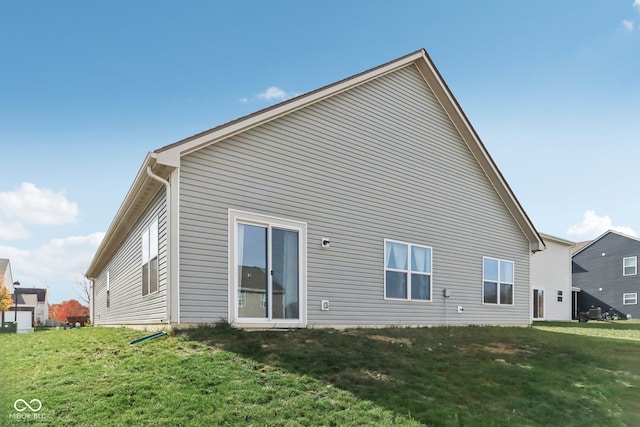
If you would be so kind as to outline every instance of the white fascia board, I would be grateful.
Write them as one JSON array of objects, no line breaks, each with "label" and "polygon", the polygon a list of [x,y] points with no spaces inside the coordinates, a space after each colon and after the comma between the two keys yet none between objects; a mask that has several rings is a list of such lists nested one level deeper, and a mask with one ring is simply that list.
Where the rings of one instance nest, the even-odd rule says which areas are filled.
[{"label": "white fascia board", "polygon": [[564,239],[544,233],[541,232],[540,235],[544,240],[548,240],[561,244],[572,247],[575,245],[575,242]]},{"label": "white fascia board", "polygon": [[109,247],[114,244],[113,240],[131,208],[131,207],[144,187],[146,181],[150,179],[147,174],[146,170],[148,166],[155,164],[155,159],[152,153],[148,153],[131,186],[125,198],[117,212],[94,256],[85,274],[86,278],[93,279],[100,273],[104,263],[108,261],[104,259],[105,254],[108,254]]},{"label": "white fascia board", "polygon": [[218,129],[214,129],[184,143],[178,143],[174,146],[163,151],[156,151],[160,163],[178,167],[176,163],[176,158],[180,157],[260,125],[288,114],[312,104],[363,84],[373,79],[377,78],[413,63],[424,56],[422,50],[372,70],[352,77],[282,103],[273,107],[249,116],[245,119],[240,119]]},{"label": "white fascia board", "polygon": [[155,158],[157,163],[168,166],[177,168],[180,167],[180,153],[176,151],[168,150],[166,151],[150,153]]},{"label": "white fascia board", "polygon": [[545,249],[544,242],[526,214],[495,163],[443,79],[428,56],[425,51],[420,51],[424,61],[416,61],[419,70],[441,105],[485,173],[489,180],[525,236],[530,243],[531,252],[541,251]]}]

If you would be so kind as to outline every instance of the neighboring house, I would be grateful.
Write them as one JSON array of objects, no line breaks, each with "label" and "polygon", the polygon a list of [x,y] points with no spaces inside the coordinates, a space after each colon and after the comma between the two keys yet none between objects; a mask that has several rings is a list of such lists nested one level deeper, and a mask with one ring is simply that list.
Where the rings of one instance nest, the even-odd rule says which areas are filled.
[{"label": "neighboring house", "polygon": [[0,259],[0,286],[3,286],[7,288],[10,294],[13,294],[14,290],[12,271],[10,261],[9,259]]},{"label": "neighboring house", "polygon": [[541,234],[546,246],[546,250],[532,254],[531,265],[532,312],[532,320],[565,321],[570,321],[575,315],[577,304],[572,287],[572,267],[571,251],[574,243],[570,241],[546,234]]},{"label": "neighboring house", "polygon": [[531,323],[530,253],[544,249],[544,243],[425,51],[421,50],[381,66],[212,129],[149,153],[85,274],[93,281],[93,320],[96,325],[125,325],[162,326],[227,322],[237,327],[302,327],[473,324],[527,325]]},{"label": "neighboring house", "polygon": [[613,310],[620,316],[640,317],[640,307],[638,303],[638,295],[640,291],[640,277],[638,270],[638,258],[640,254],[640,239],[610,230],[584,246],[573,254],[573,264],[572,268],[573,286],[580,288],[578,303],[580,311],[586,311],[592,308],[601,308],[603,312]]},{"label": "neighboring house", "polygon": [[33,309],[33,326],[44,325],[49,316],[48,303],[48,293],[47,289],[41,288],[16,288],[19,299],[19,307],[27,307]]},{"label": "neighboring house", "polygon": [[[0,287],[4,286],[13,297],[14,289],[12,272],[10,263],[10,259],[0,259]],[[0,314],[1,318],[0,320],[3,325],[5,321],[9,321],[7,317],[5,320],[5,311]]]},{"label": "neighboring house", "polygon": [[[26,331],[36,326],[44,325],[48,317],[48,294],[47,289],[35,288],[26,288],[14,287],[14,296],[17,295],[18,304],[17,308],[18,316],[18,331]],[[16,315],[16,307],[15,304],[5,313],[5,321],[11,322],[15,321]]]}]

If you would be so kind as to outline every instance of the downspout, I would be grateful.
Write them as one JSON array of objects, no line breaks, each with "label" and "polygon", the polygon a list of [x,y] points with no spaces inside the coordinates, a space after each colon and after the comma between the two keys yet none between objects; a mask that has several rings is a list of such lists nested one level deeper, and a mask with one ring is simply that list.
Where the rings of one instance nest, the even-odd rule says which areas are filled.
[{"label": "downspout", "polygon": [[172,321],[171,314],[171,291],[170,287],[171,281],[171,210],[171,187],[170,182],[153,173],[151,166],[147,166],[146,172],[149,177],[154,180],[159,182],[165,186],[166,192],[166,220],[167,234],[166,265],[167,287],[166,291],[167,311],[167,324],[171,325]]}]

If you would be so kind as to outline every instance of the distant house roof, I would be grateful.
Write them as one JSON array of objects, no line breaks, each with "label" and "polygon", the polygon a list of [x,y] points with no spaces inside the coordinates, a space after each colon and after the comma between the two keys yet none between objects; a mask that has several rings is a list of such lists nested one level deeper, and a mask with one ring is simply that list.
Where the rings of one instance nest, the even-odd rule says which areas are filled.
[{"label": "distant house roof", "polygon": [[574,254],[578,252],[591,243],[592,243],[592,240],[589,240],[585,241],[577,242],[574,246],[572,252],[572,254]]},{"label": "distant house roof", "polygon": [[529,243],[532,252],[544,250],[544,244],[542,239],[455,98],[426,51],[422,49],[405,56],[339,81],[197,134],[149,153],[145,160],[86,272],[87,278],[94,278],[98,275],[149,205],[163,184],[151,177],[150,173],[165,179],[180,165],[180,157],[311,105],[368,82],[407,66],[416,66],[419,71],[488,178]]},{"label": "distant house roof", "polygon": [[640,242],[640,240],[636,237],[627,235],[623,233],[613,230],[609,230],[604,233],[595,239],[590,241],[580,242],[575,246],[582,244],[582,246],[578,248],[574,248],[574,253],[573,251],[572,256],[574,256],[581,252],[593,244],[597,242],[606,236],[610,234],[615,234],[628,239],[634,240]]},{"label": "distant house roof", "polygon": [[571,241],[551,235],[544,233],[540,233],[540,236],[544,239],[542,240],[547,240],[562,244],[568,246],[574,247],[576,244],[575,242]]},{"label": "distant house roof", "polygon": [[37,302],[46,302],[46,299],[47,289],[39,288],[24,288],[16,287],[16,292],[19,296],[30,295],[35,295],[37,298]]},{"label": "distant house roof", "polygon": [[36,294],[31,294],[27,293],[23,294],[19,293],[17,295],[18,299],[18,303],[19,305],[30,306],[35,307],[38,303],[38,298]]}]

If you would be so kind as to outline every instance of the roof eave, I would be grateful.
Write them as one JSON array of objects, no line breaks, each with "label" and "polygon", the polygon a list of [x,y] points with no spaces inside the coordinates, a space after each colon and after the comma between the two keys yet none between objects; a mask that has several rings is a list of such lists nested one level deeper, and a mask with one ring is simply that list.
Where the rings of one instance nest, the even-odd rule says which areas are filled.
[{"label": "roof eave", "polygon": [[160,175],[166,175],[175,167],[162,164],[158,162],[155,153],[148,153],[130,188],[96,252],[85,274],[87,278],[93,279],[102,271],[117,249],[126,238],[138,220],[142,216],[157,193],[162,188],[161,184],[149,177],[147,173],[148,166]]},{"label": "roof eave", "polygon": [[545,249],[544,241],[523,208],[482,141],[451,91],[425,50],[421,50],[424,60],[416,63],[424,78],[436,96],[445,111],[490,181],[526,238],[529,242],[531,252],[537,252]]},{"label": "roof eave", "polygon": [[424,57],[425,51],[419,50],[395,60],[350,77],[274,105],[195,135],[159,149],[154,152],[158,155],[158,160],[170,164],[175,164],[180,157],[198,150],[202,148],[245,131],[293,112],[342,92],[348,90],[413,63],[417,60]]}]

